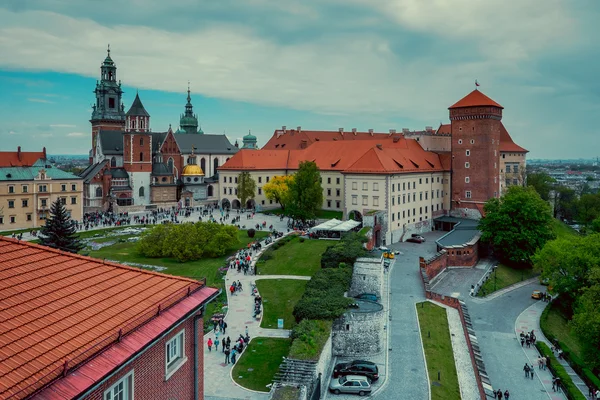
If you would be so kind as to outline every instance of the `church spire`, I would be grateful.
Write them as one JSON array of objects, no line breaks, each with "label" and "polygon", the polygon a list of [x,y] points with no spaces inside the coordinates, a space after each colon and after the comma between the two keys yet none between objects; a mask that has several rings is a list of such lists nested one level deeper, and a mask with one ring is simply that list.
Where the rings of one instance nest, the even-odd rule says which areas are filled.
[{"label": "church spire", "polygon": [[180,129],[179,133],[192,133],[194,134],[199,133],[198,128],[198,119],[197,115],[193,111],[193,106],[191,102],[191,96],[190,85],[188,81],[187,102],[185,106],[185,112],[181,115],[180,122]]}]

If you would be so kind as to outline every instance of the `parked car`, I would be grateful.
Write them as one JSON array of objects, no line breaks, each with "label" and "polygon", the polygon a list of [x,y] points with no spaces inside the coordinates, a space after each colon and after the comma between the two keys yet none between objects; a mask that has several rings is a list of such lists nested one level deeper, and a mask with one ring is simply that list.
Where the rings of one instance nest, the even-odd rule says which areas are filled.
[{"label": "parked car", "polygon": [[406,242],[417,243],[421,243],[425,242],[425,238],[421,236],[417,235],[418,236],[413,236],[407,239]]},{"label": "parked car", "polygon": [[337,378],[332,378],[330,382],[329,389],[332,393],[337,394],[343,393],[356,394],[363,396],[367,394],[370,394],[372,390],[371,385],[367,377],[363,376],[351,375],[348,375]]},{"label": "parked car", "polygon": [[357,299],[372,301],[377,302],[378,300],[378,298],[376,294],[370,293],[363,293],[356,296],[354,297]]},{"label": "parked car", "polygon": [[336,377],[348,375],[357,375],[364,376],[368,377],[371,381],[375,381],[379,378],[377,365],[373,362],[360,360],[355,360],[348,363],[342,363],[338,364],[334,367],[333,376]]},{"label": "parked car", "polygon": [[542,292],[538,290],[534,290],[532,293],[531,297],[534,299],[541,299],[542,297]]}]

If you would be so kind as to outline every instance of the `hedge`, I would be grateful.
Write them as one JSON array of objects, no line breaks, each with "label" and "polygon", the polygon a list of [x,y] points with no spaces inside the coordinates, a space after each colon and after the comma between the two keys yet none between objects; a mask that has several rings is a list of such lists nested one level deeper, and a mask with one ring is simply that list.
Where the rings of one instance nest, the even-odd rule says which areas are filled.
[{"label": "hedge", "polygon": [[[563,357],[580,377],[588,386],[592,386],[596,388],[600,388],[600,380],[591,369],[587,367],[586,363],[580,358],[562,341],[558,341],[558,345],[563,352]],[[554,299],[543,311],[540,320],[540,325],[543,335],[552,343],[556,343],[557,341],[556,337],[547,329],[547,325],[542,322],[547,320],[547,315],[550,311],[552,304],[558,299]]]},{"label": "hedge", "polygon": [[549,347],[543,342],[536,342],[535,345],[539,352],[549,360],[548,367],[556,377],[560,378],[565,394],[569,400],[587,400],[585,395],[575,385],[565,369],[559,362]]},{"label": "hedge", "polygon": [[291,335],[293,340],[289,355],[290,358],[302,360],[308,360],[317,361],[331,333],[332,325],[332,321],[314,320],[305,319],[293,328]]}]

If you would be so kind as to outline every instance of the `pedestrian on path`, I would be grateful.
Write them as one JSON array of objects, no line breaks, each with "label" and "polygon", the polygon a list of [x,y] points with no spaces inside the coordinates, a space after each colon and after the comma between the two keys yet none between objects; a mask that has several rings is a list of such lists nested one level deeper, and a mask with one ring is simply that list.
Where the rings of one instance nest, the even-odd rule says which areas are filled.
[{"label": "pedestrian on path", "polygon": [[219,345],[220,341],[219,341],[218,337],[217,337],[214,342],[215,348],[215,349],[218,353]]},{"label": "pedestrian on path", "polygon": [[226,329],[228,325],[227,324],[225,321],[223,321],[222,332],[224,334],[226,333]]},{"label": "pedestrian on path", "polygon": [[235,346],[231,351],[231,363],[234,364],[235,364],[236,360],[236,356],[237,352],[235,348]]},{"label": "pedestrian on path", "polygon": [[501,389],[498,389],[497,394],[497,398],[498,400],[502,400],[503,396],[503,393]]},{"label": "pedestrian on path", "polygon": [[225,354],[225,361],[226,365],[228,365],[230,361],[230,352],[231,354],[229,347],[227,347],[224,352]]},{"label": "pedestrian on path", "polygon": [[207,344],[209,352],[213,351],[212,350],[212,348],[213,342],[211,338],[209,338],[207,342]]},{"label": "pedestrian on path", "polygon": [[596,399],[600,399],[600,390],[596,390],[595,395]]},{"label": "pedestrian on path", "polygon": [[528,364],[526,362],[523,368],[523,369],[525,372],[525,377],[527,378],[529,377],[530,369]]},{"label": "pedestrian on path", "polygon": [[506,400],[510,400],[509,399],[510,394],[508,390],[507,389],[504,393],[504,396]]},{"label": "pedestrian on path", "polygon": [[223,337],[222,344],[222,352],[225,352],[226,345],[226,341]]},{"label": "pedestrian on path", "polygon": [[533,381],[534,378],[534,370],[535,372],[534,366],[535,365],[531,364],[530,369],[530,376]]},{"label": "pedestrian on path", "polygon": [[538,369],[541,370],[543,365],[543,360],[542,362],[543,357],[540,356],[537,360],[538,365]]}]

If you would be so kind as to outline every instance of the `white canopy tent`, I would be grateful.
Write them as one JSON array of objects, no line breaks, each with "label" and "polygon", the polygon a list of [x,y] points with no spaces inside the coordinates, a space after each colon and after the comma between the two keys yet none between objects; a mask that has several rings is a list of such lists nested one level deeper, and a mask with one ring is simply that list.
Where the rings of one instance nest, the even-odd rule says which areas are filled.
[{"label": "white canopy tent", "polygon": [[347,232],[361,225],[361,222],[356,221],[352,220],[348,220],[342,222],[336,226],[332,228],[329,229],[330,231]]},{"label": "white canopy tent", "polygon": [[334,219],[325,222],[310,229],[312,231],[328,231],[342,223],[342,221],[340,221],[334,218]]}]

